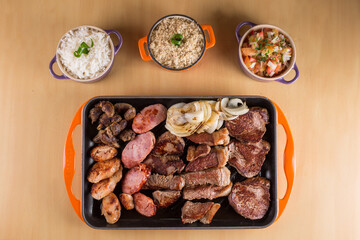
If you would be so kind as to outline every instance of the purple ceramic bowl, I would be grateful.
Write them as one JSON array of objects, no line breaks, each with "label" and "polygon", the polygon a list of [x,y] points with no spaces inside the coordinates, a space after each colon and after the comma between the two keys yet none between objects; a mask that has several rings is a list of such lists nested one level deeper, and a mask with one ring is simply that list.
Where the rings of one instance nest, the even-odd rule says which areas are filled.
[{"label": "purple ceramic bowl", "polygon": [[[283,30],[278,27],[271,25],[266,24],[262,24],[258,25],[251,22],[241,22],[236,28],[235,34],[239,45],[238,50],[240,66],[244,73],[249,77],[255,80],[266,82],[277,81],[286,84],[290,84],[294,82],[298,79],[299,75],[299,71],[295,62],[296,58],[296,50],[294,42],[290,36]],[[281,74],[274,77],[262,77],[251,72],[246,66],[243,60],[241,49],[242,45],[248,34],[252,31],[256,31],[263,28],[267,28],[276,29],[281,33],[288,38],[291,44],[293,51],[289,66],[286,70],[281,73]],[[296,73],[295,77],[291,81],[287,81],[283,78],[293,69],[294,69]],[[242,37],[239,33],[239,30],[246,25],[252,26]]]},{"label": "purple ceramic bowl", "polygon": [[[118,37],[119,41],[118,45],[114,46],[114,45],[111,39],[109,39],[109,42],[111,50],[111,59],[110,63],[102,73],[98,76],[92,78],[86,79],[82,79],[73,77],[72,75],[67,72],[61,61],[56,60],[60,58],[57,50],[56,53],[54,57],[50,62],[49,67],[50,72],[54,78],[59,79],[70,79],[78,82],[87,83],[95,82],[100,80],[104,78],[110,71],[112,67],[114,61],[114,57],[122,46],[123,40],[121,35],[118,31],[114,30],[104,30],[97,27],[86,25],[82,26],[80,26],[70,30],[71,31],[75,31],[79,29],[79,28],[86,27],[92,29],[96,31],[101,32],[108,34],[108,35],[112,33],[116,35]],[[62,75],[58,75],[54,72],[53,67],[53,65],[56,61],[60,69],[63,74]],[[58,44],[57,49],[59,49],[61,42],[61,39],[64,39],[65,33],[62,38],[61,38]]]}]

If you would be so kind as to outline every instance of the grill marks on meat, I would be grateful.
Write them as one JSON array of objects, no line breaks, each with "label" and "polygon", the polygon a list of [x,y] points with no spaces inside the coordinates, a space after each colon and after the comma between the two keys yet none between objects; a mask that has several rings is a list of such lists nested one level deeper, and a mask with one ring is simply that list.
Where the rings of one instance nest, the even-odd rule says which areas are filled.
[{"label": "grill marks on meat", "polygon": [[209,184],[210,185],[222,186],[226,186],[230,184],[230,174],[231,174],[229,169],[225,167],[222,167],[218,168],[214,168],[202,171],[185,173],[181,175],[184,178],[185,182],[185,187],[192,187]]},{"label": "grill marks on meat", "polygon": [[108,160],[114,158],[117,154],[117,149],[113,147],[106,145],[101,145],[97,146],[91,150],[91,157],[96,161],[103,161]]},{"label": "grill marks on meat", "polygon": [[217,203],[215,203],[210,209],[200,220],[201,223],[206,224],[210,224],[213,218],[219,209],[220,209],[221,205]]},{"label": "grill marks on meat", "polygon": [[212,148],[209,154],[205,156],[199,157],[195,160],[191,161],[185,168],[185,172],[190,172],[203,170],[215,167],[221,167],[225,166],[228,160],[228,149],[225,147],[221,147],[217,146],[213,148]]},{"label": "grill marks on meat", "polygon": [[93,165],[89,172],[87,177],[88,181],[92,183],[96,183],[104,179],[111,177],[115,172],[119,171],[119,170],[121,166],[120,161],[118,158],[114,158],[109,160],[97,162]]},{"label": "grill marks on meat", "polygon": [[160,208],[164,208],[168,207],[176,202],[181,196],[181,192],[179,191],[166,190],[164,191],[157,190],[152,193],[156,206]]},{"label": "grill marks on meat", "polygon": [[225,125],[228,130],[230,135],[236,138],[240,141],[244,141],[257,142],[261,140],[266,131],[265,125],[268,124],[269,116],[267,109],[258,107],[252,107],[246,114],[238,116],[236,119],[229,121],[225,121]]},{"label": "grill marks on meat", "polygon": [[157,140],[155,146],[153,150],[153,154],[158,155],[162,155],[166,154],[173,155],[180,155],[183,153],[185,145],[183,138],[176,136],[172,134],[168,131],[167,131],[161,135]]},{"label": "grill marks on meat", "polygon": [[238,172],[240,174],[245,177],[250,178],[258,175],[266,158],[266,154],[270,151],[270,145],[267,141],[263,140],[254,143],[248,142],[243,143],[235,140],[232,140],[229,146],[230,157],[229,158],[229,164],[235,168]]},{"label": "grill marks on meat", "polygon": [[143,187],[143,189],[148,189],[157,190],[161,189],[178,190],[182,190],[185,185],[185,181],[181,176],[177,175],[172,175],[166,176],[157,174],[153,174],[148,177],[147,181]]},{"label": "grill marks on meat", "polygon": [[101,214],[105,216],[106,221],[111,224],[112,224],[116,223],[119,219],[121,214],[121,207],[120,203],[118,199],[114,193],[110,193],[109,195],[104,198],[103,197],[101,208]]},{"label": "grill marks on meat", "polygon": [[91,194],[93,198],[99,200],[105,197],[114,191],[115,188],[118,182],[121,180],[122,176],[122,168],[120,165],[120,169],[114,175],[109,178],[100,181],[100,182],[93,184],[91,190]]},{"label": "grill marks on meat", "polygon": [[205,133],[196,134],[186,137],[191,141],[198,144],[205,144],[210,146],[223,145],[227,145],[230,141],[229,133],[227,129],[225,128],[223,128],[211,134],[204,132]]},{"label": "grill marks on meat", "polygon": [[[186,224],[195,222],[199,220],[203,223],[205,224],[209,224],[219,208],[220,208],[220,204],[214,204],[213,202],[209,202],[201,203],[200,202],[194,203],[190,201],[187,201],[184,205],[182,209],[182,216],[181,214],[182,223]],[[215,207],[213,206],[216,205]]]},{"label": "grill marks on meat", "polygon": [[120,201],[122,205],[123,205],[126,210],[130,210],[134,209],[134,201],[132,195],[124,193],[121,193],[119,196]]},{"label": "grill marks on meat", "polygon": [[200,199],[207,199],[211,200],[217,198],[227,196],[230,194],[232,187],[232,183],[230,183],[230,184],[224,187],[220,186],[206,185],[193,188],[188,187],[184,188],[183,193],[183,198],[187,200]]},{"label": "grill marks on meat", "polygon": [[179,158],[179,156],[172,155],[168,155],[160,156],[150,155],[143,163],[151,167],[152,171],[163,175],[170,175],[176,173],[181,173],[185,166],[184,162]]},{"label": "grill marks on meat", "polygon": [[144,164],[139,163],[139,165],[131,169],[126,173],[122,182],[122,192],[125,193],[130,194],[130,195],[135,193],[139,191],[146,182],[148,177],[150,176],[151,172],[150,168]]},{"label": "grill marks on meat", "polygon": [[151,130],[166,119],[167,109],[166,107],[161,104],[155,104],[153,105],[147,106],[138,113],[133,120],[132,128],[134,132],[139,133],[144,133]]},{"label": "grill marks on meat", "polygon": [[147,217],[150,217],[155,215],[156,213],[156,205],[155,205],[153,200],[145,195],[141,193],[138,192],[133,195],[135,206],[136,211],[141,214]]},{"label": "grill marks on meat", "polygon": [[236,212],[242,216],[249,219],[253,220],[260,219],[264,217],[269,207],[270,203],[270,191],[269,193],[270,185],[270,181],[265,178],[261,177],[254,177],[241,182],[235,183],[231,193],[228,197],[229,202]]},{"label": "grill marks on meat", "polygon": [[209,154],[211,150],[211,147],[209,145],[201,144],[202,145],[194,146],[189,146],[187,150],[187,161],[191,162],[192,161],[200,157],[205,156]]}]

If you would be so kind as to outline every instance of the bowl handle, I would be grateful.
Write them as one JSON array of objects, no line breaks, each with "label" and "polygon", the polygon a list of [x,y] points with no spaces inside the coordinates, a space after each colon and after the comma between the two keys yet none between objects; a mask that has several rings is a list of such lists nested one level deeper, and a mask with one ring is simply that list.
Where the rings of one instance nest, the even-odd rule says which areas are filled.
[{"label": "bowl handle", "polygon": [[81,125],[82,123],[82,119],[81,115],[85,102],[78,110],[75,115],[71,124],[68,132],[64,151],[63,168],[65,184],[67,192],[69,198],[73,208],[76,213],[81,220],[84,221],[82,216],[81,209],[81,204],[80,200],[76,199],[72,191],[72,185],[73,179],[75,172],[75,151],[74,149],[72,136],[73,132],[77,125]]},{"label": "bowl handle", "polygon": [[69,79],[68,77],[63,74],[64,75],[58,75],[54,72],[53,68],[53,64],[57,61],[56,56],[56,54],[53,59],[50,61],[49,68],[51,74],[54,78],[59,79]]},{"label": "bowl handle", "polygon": [[288,81],[287,81],[283,78],[277,80],[275,80],[284,84],[290,84],[294,82],[298,79],[299,75],[299,71],[297,66],[295,62],[293,69],[295,70],[296,74],[294,78],[292,80]]},{"label": "bowl handle", "polygon": [[148,52],[147,41],[147,36],[144,37],[138,40],[138,46],[141,58],[145,61],[149,61],[152,60],[151,56],[146,52]]},{"label": "bowl handle", "polygon": [[239,24],[238,25],[236,28],[235,35],[237,39],[238,43],[240,43],[242,37],[239,33],[239,31],[242,27],[246,25],[250,25],[252,27],[256,26],[257,24],[247,21],[246,21],[244,22],[243,22]]},{"label": "bowl handle", "polygon": [[201,27],[205,33],[205,31],[207,32],[209,37],[209,41],[206,41],[206,49],[212,48],[214,46],[216,42],[214,33],[213,28],[209,25],[201,25]]},{"label": "bowl handle", "polygon": [[119,42],[114,48],[114,52],[115,52],[114,54],[115,56],[121,47],[123,42],[123,39],[121,35],[118,31],[114,30],[110,30],[112,29],[108,30],[105,30],[106,33],[109,34],[113,33],[114,34],[118,37]]},{"label": "bowl handle", "polygon": [[276,219],[276,221],[279,219],[283,212],[286,206],[292,191],[294,181],[296,165],[296,161],[294,153],[294,143],[292,134],[288,123],[286,118],[284,114],[277,104],[273,102],[274,105],[276,109],[278,117],[278,124],[282,125],[285,131],[287,138],[287,139],[284,152],[284,170],[286,177],[287,183],[287,187],[286,192],[283,198],[279,200],[279,210],[278,215]]}]

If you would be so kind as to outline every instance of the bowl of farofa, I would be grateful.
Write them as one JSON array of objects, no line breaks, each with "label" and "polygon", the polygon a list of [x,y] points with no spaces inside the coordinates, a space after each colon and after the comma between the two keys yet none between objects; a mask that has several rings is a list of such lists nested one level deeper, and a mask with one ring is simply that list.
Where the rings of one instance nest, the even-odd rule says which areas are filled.
[{"label": "bowl of farofa", "polygon": [[163,68],[174,71],[180,71],[188,69],[197,64],[202,58],[206,50],[214,46],[215,44],[215,38],[213,30],[210,25],[200,25],[193,19],[187,16],[178,14],[172,14],[159,19],[152,27],[148,35],[142,38],[138,41],[138,45],[141,58],[145,61],[153,61]]},{"label": "bowl of farofa", "polygon": [[[285,31],[278,27],[267,24],[262,24],[258,25],[251,22],[242,22],[236,28],[235,33],[239,46],[238,50],[240,66],[244,73],[249,77],[255,80],[266,82],[277,81],[286,84],[290,84],[296,81],[299,76],[299,71],[296,64],[296,50],[294,41]],[[239,30],[246,25],[252,26],[242,37],[239,33]],[[294,79],[286,80],[283,78],[294,69],[295,73]]]},{"label": "bowl of farofa", "polygon": [[[58,44],[56,53],[54,57],[50,62],[49,69],[53,77],[57,79],[71,79],[78,82],[87,83],[98,81],[106,76],[110,71],[114,61],[114,57],[121,47],[123,42],[121,34],[115,30],[104,30],[94,26],[84,25],[72,29],[62,36]],[[119,42],[115,47],[109,35],[112,33],[117,36]],[[63,75],[56,74],[53,69],[53,65],[56,61]]]}]

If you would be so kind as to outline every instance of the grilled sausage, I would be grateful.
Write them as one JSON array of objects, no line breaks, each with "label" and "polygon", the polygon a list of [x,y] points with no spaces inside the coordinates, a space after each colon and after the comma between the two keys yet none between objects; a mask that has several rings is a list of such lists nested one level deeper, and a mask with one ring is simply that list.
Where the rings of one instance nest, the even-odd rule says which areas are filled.
[{"label": "grilled sausage", "polygon": [[104,215],[107,222],[111,224],[112,224],[116,223],[119,219],[121,214],[121,208],[120,203],[118,199],[114,193],[110,193],[109,195],[102,199],[101,211],[102,215]]},{"label": "grilled sausage", "polygon": [[140,133],[144,133],[151,130],[166,119],[167,110],[166,107],[161,104],[155,104],[146,107],[137,114],[133,121],[132,127],[133,131],[140,134]]},{"label": "grilled sausage", "polygon": [[147,217],[150,217],[155,215],[156,213],[156,205],[155,205],[153,200],[145,195],[141,193],[138,192],[133,195],[134,200],[135,204],[135,208],[137,212]]},{"label": "grilled sausage", "polygon": [[112,177],[102,180],[100,182],[93,184],[91,190],[91,194],[93,198],[99,200],[110,194],[112,192],[113,192],[118,182],[121,180],[122,176],[122,167],[120,167],[120,170],[115,173]]},{"label": "grilled sausage", "polygon": [[88,181],[92,183],[96,183],[104,179],[111,177],[116,172],[120,169],[120,161],[117,157],[112,159],[98,162],[93,165],[88,174]]},{"label": "grilled sausage", "polygon": [[122,153],[122,158],[121,158],[123,163],[126,168],[131,168],[137,165],[143,161],[152,150],[154,146],[155,142],[155,137],[153,133],[152,132],[148,132],[143,134],[138,135],[135,139],[129,142],[125,147]]},{"label": "grilled sausage", "polygon": [[139,165],[131,169],[126,173],[122,182],[122,192],[125,193],[130,194],[130,195],[135,193],[139,191],[146,182],[151,173],[151,169],[147,165],[140,163]]},{"label": "grilled sausage", "polygon": [[114,158],[117,154],[117,149],[113,147],[106,145],[101,145],[97,146],[91,150],[91,157],[96,161],[103,161],[108,160]]},{"label": "grilled sausage", "polygon": [[124,193],[121,193],[119,196],[119,197],[121,204],[126,208],[124,209],[130,210],[134,209],[134,201],[132,196],[128,194]]}]

